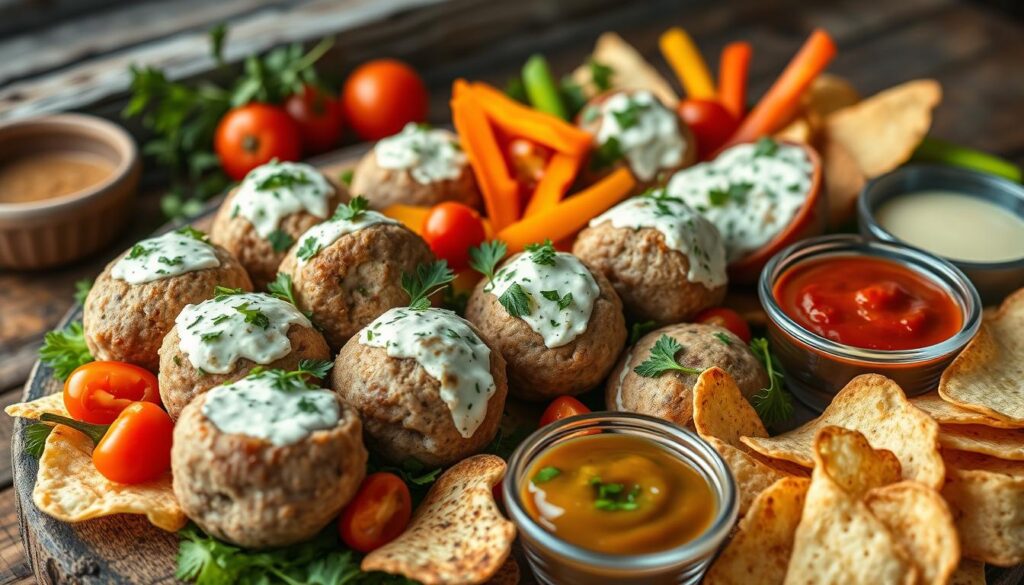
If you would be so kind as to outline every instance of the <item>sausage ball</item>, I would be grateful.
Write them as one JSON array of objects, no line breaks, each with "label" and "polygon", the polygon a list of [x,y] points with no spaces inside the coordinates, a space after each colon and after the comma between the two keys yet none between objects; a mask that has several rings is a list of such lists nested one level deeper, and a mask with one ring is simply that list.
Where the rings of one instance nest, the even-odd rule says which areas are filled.
[{"label": "sausage ball", "polygon": [[197,305],[187,306],[176,319],[176,325],[165,337],[160,349],[159,388],[163,404],[172,418],[176,419],[184,407],[197,396],[214,387],[243,378],[256,366],[294,371],[302,360],[330,360],[331,352],[324,338],[312,325],[310,321],[291,304],[266,294],[245,294],[222,295]]},{"label": "sausage ball", "polygon": [[406,304],[410,298],[401,286],[402,273],[413,273],[418,265],[432,261],[434,257],[424,240],[400,224],[374,211],[363,211],[353,220],[335,219],[316,226],[302,236],[283,261],[280,270],[291,276],[295,298],[300,309],[311,313],[313,322],[321,328],[331,348],[337,351],[359,330],[388,309]]},{"label": "sausage ball", "polygon": [[[627,333],[620,299],[607,279],[570,254],[551,251],[551,256],[539,256],[540,251],[513,256],[492,279],[479,283],[468,300],[466,316],[501,353],[507,362],[511,393],[518,398],[539,401],[562,395],[574,395],[595,387],[608,375],[625,343]],[[529,311],[521,311],[508,302],[522,291]]]},{"label": "sausage ball", "polygon": [[647,89],[611,91],[594,97],[581,111],[578,117],[578,125],[592,135],[594,147],[591,156],[588,175],[583,178],[592,183],[618,167],[628,166],[638,183],[637,193],[664,182],[675,172],[694,163],[697,155],[696,144],[691,130],[673,110],[665,105]]},{"label": "sausage ball", "polygon": [[279,265],[292,244],[307,230],[329,217],[341,199],[341,193],[315,168],[302,163],[272,162],[252,170],[237,188],[233,188],[217,212],[210,235],[212,241],[231,252],[248,272],[257,290],[262,290],[275,279]]},{"label": "sausage ball", "polygon": [[108,264],[96,280],[85,300],[83,322],[86,343],[94,359],[130,362],[156,373],[159,365],[158,352],[165,334],[174,327],[174,319],[186,305],[213,297],[217,286],[252,290],[252,284],[245,270],[229,252],[219,246],[205,242],[199,232],[187,231],[185,233],[171,232],[160,237],[143,240]]},{"label": "sausage ball", "polygon": [[507,393],[505,363],[499,351],[467,322],[450,311],[439,309],[416,310],[401,308],[387,312],[348,342],[337,356],[332,374],[332,386],[344,401],[355,408],[363,422],[366,441],[375,454],[397,464],[412,458],[428,466],[447,466],[481,451],[493,440],[499,429]]},{"label": "sausage ball", "polygon": [[183,411],[174,429],[172,456],[173,490],[186,515],[208,534],[242,547],[258,549],[283,546],[308,540],[328,525],[354,496],[366,473],[367,453],[362,442],[362,427],[358,415],[331,391],[306,389],[283,391],[270,385],[269,379],[248,378],[229,386],[221,386],[191,402]]},{"label": "sausage ball", "polygon": [[607,278],[621,298],[627,314],[635,321],[654,321],[659,324],[674,323],[689,320],[702,310],[721,304],[727,292],[727,278],[724,243],[717,230],[708,220],[681,201],[666,195],[664,189],[656,189],[644,195],[627,200],[592,221],[578,236],[572,252]]},{"label": "sausage ball", "polygon": [[367,198],[374,209],[382,209],[395,204],[430,206],[447,201],[458,202],[479,209],[481,198],[472,170],[455,134],[444,129],[430,129],[416,123],[408,123],[400,133],[380,141],[361,159],[354,172],[351,192]]},{"label": "sausage ball", "polygon": [[692,391],[699,375],[668,370],[655,377],[644,377],[634,370],[650,358],[656,343],[664,336],[672,338],[683,347],[674,356],[677,363],[685,367],[703,370],[713,366],[721,367],[732,376],[744,395],[748,398],[769,385],[768,375],[761,363],[744,342],[729,331],[713,325],[686,323],[661,328],[646,335],[630,348],[608,380],[606,388],[606,405],[609,410],[640,413],[657,417],[682,425],[688,425],[692,418]]}]

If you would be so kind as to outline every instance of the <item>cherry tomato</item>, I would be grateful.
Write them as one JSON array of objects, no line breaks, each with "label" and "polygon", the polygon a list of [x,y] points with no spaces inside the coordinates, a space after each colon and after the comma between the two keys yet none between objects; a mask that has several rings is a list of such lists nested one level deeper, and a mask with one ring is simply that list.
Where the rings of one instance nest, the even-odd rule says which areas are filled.
[{"label": "cherry tomato", "polygon": [[425,219],[422,228],[422,236],[437,257],[448,261],[449,266],[456,272],[468,267],[469,249],[482,243],[486,237],[484,225],[478,213],[468,206],[455,202],[444,202],[433,207]]},{"label": "cherry tomato", "polygon": [[577,415],[592,412],[587,407],[574,397],[570,396],[562,396],[555,399],[545,410],[540,420],[540,426],[542,427],[562,419]]},{"label": "cherry tomato", "polygon": [[252,103],[231,110],[221,119],[216,130],[214,145],[222,166],[230,178],[241,181],[250,170],[274,159],[285,161],[298,161],[301,154],[299,131],[295,123],[283,109],[268,104]]},{"label": "cherry tomato", "polygon": [[157,377],[147,370],[133,364],[111,361],[98,361],[85,364],[75,369],[67,379],[64,386],[63,399],[66,409],[73,419],[95,424],[111,424],[131,402],[142,401],[160,404]]},{"label": "cherry tomato", "polygon": [[519,138],[514,138],[508,142],[508,159],[513,170],[517,181],[528,188],[531,192],[543,176],[552,154],[551,150],[530,140]]},{"label": "cherry tomato", "polygon": [[696,139],[699,158],[703,160],[727,141],[738,127],[738,120],[717,101],[698,99],[685,99],[678,104],[678,113],[683,120],[691,129]]},{"label": "cherry tomato", "polygon": [[422,122],[426,120],[429,102],[426,86],[414,69],[402,62],[392,59],[379,59],[365,63],[352,72],[344,84],[342,95],[343,110],[345,118],[359,136],[365,140],[377,140],[396,134],[409,122]]},{"label": "cherry tomato", "polygon": [[719,326],[731,332],[741,339],[744,343],[749,343],[752,337],[751,332],[747,323],[736,311],[722,307],[714,307],[702,311],[695,317],[694,322]]},{"label": "cherry tomato", "polygon": [[368,553],[392,541],[402,533],[409,523],[412,511],[411,495],[404,481],[395,474],[384,472],[377,472],[366,477],[352,500],[343,511],[339,521],[339,532],[342,539],[351,549],[364,553]]},{"label": "cherry tomato", "polygon": [[157,479],[170,468],[171,452],[174,423],[164,410],[152,402],[134,402],[122,410],[93,450],[92,459],[97,470],[109,480],[126,484],[141,483]]},{"label": "cherry tomato", "polygon": [[284,105],[285,110],[294,121],[298,128],[304,152],[308,154],[314,154],[326,151],[338,143],[343,131],[343,123],[341,105],[338,99],[316,86],[306,85],[301,92],[294,94],[287,99]]}]

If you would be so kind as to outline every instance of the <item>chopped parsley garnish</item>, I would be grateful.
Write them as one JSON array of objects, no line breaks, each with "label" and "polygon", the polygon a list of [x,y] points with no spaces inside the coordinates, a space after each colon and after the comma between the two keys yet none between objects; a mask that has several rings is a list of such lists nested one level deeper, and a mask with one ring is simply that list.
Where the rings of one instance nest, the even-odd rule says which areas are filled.
[{"label": "chopped parsley garnish", "polygon": [[237,295],[243,294],[246,292],[240,288],[231,288],[218,285],[215,287],[214,294],[214,300],[222,300],[227,297]]},{"label": "chopped parsley garnish", "polygon": [[454,280],[454,274],[444,259],[432,262],[418,265],[415,274],[402,273],[401,285],[410,298],[409,307],[414,310],[425,310],[431,306],[429,297]]},{"label": "chopped parsley garnish", "polygon": [[548,466],[539,470],[533,477],[532,482],[536,484],[544,483],[553,479],[561,474],[561,471],[558,467]]},{"label": "chopped parsley garnish", "polygon": [[294,238],[286,232],[280,229],[276,229],[269,234],[268,235],[267,240],[269,241],[274,252],[283,252],[288,250],[294,243]]},{"label": "chopped parsley garnish", "polygon": [[470,248],[469,253],[469,264],[471,268],[484,275],[490,280],[494,278],[494,273],[498,263],[504,258],[507,253],[507,247],[505,243],[499,240],[484,242],[476,247]]},{"label": "chopped parsley garnish", "polygon": [[771,352],[768,342],[765,338],[755,338],[750,343],[750,349],[766,369],[770,382],[769,387],[760,390],[752,396],[751,403],[766,426],[770,426],[786,421],[793,415],[793,405],[791,396],[785,389],[783,384],[784,376],[776,358]]},{"label": "chopped parsley garnish", "polygon": [[559,310],[563,310],[573,302],[573,297],[571,292],[567,293],[561,297],[557,291],[541,291],[541,295],[546,299],[557,303]]},{"label": "chopped parsley garnish", "polygon": [[525,246],[526,252],[530,254],[530,257],[533,262],[540,265],[554,266],[556,263],[556,251],[550,239],[546,239],[542,244],[530,244]]},{"label": "chopped parsley garnish", "polygon": [[669,371],[679,371],[685,374],[697,375],[701,373],[701,369],[687,367],[680,365],[674,356],[684,348],[679,342],[670,336],[663,334],[656,342],[652,348],[649,358],[633,369],[637,374],[644,377],[655,378]]},{"label": "chopped parsley garnish", "polygon": [[718,189],[711,189],[708,193],[708,198],[711,205],[717,207],[723,206],[731,202],[741,205],[746,203],[749,192],[753,189],[753,185],[749,183],[738,183],[736,184],[730,184],[726,190]]},{"label": "chopped parsley garnish", "polygon": [[609,168],[624,157],[621,144],[615,136],[608,138],[605,142],[594,149],[591,155],[590,164],[591,169],[598,170]]},{"label": "chopped parsley garnish", "polygon": [[80,321],[71,322],[64,330],[54,330],[47,333],[40,351],[40,360],[53,369],[55,377],[63,381],[78,367],[94,360],[85,341],[83,327]]},{"label": "chopped parsley garnish", "polygon": [[503,293],[498,300],[500,303],[512,317],[520,317],[524,315],[529,315],[532,311],[531,302],[531,298],[528,292],[523,289],[518,283],[512,283]]},{"label": "chopped parsley garnish", "polygon": [[715,332],[714,335],[720,342],[727,346],[732,346],[733,342],[728,335],[722,332]]},{"label": "chopped parsley garnish", "polygon": [[37,459],[41,457],[45,448],[46,441],[54,428],[52,425],[41,423],[34,423],[29,425],[25,429],[24,444],[23,451]]},{"label": "chopped parsley garnish", "polygon": [[649,332],[655,329],[658,324],[654,321],[645,321],[643,322],[637,322],[632,324],[631,328],[629,344],[634,345],[638,340]]},{"label": "chopped parsley garnish", "polygon": [[261,310],[250,308],[250,302],[245,302],[235,307],[235,310],[245,316],[245,322],[256,326],[265,329],[270,326],[270,319]]},{"label": "chopped parsley garnish", "polygon": [[308,413],[312,413],[319,412],[319,408],[310,400],[306,397],[302,397],[297,405],[298,409],[302,412]]},{"label": "chopped parsley garnish", "polygon": [[208,243],[208,237],[206,233],[187,225],[176,230],[176,233],[190,237],[201,242]]},{"label": "chopped parsley garnish", "polygon": [[772,156],[777,153],[779,146],[776,141],[769,137],[762,137],[756,142],[753,157]]},{"label": "chopped parsley garnish", "polygon": [[339,180],[346,186],[351,186],[353,179],[354,175],[354,171],[351,169],[347,169],[349,170],[342,171],[339,176]]},{"label": "chopped parsley garnish", "polygon": [[169,258],[165,256],[158,257],[158,262],[170,266],[175,266],[180,265],[184,263],[184,256],[176,256],[172,258]]},{"label": "chopped parsley garnish", "polygon": [[625,109],[616,111],[612,109],[611,113],[620,126],[624,130],[636,126],[639,122],[640,115],[648,106],[632,101],[628,101]]},{"label": "chopped parsley garnish", "polygon": [[212,319],[212,323],[216,325],[220,324],[230,319],[230,315],[218,315],[218,316]]},{"label": "chopped parsley garnish", "polygon": [[611,67],[601,63],[592,58],[588,61],[588,65],[593,84],[598,91],[606,91],[610,89],[612,85],[611,79],[615,71]]},{"label": "chopped parsley garnish", "polygon": [[326,360],[302,360],[296,370],[290,371],[279,369],[266,370],[258,366],[252,369],[247,378],[264,378],[270,380],[275,389],[284,392],[289,392],[307,390],[319,390],[319,386],[312,383],[310,379],[323,379],[334,363]]},{"label": "chopped parsley garnish", "polygon": [[638,499],[642,488],[639,484],[634,484],[628,492],[624,483],[605,483],[598,477],[592,477],[589,483],[595,488],[596,496],[594,503],[594,508],[605,511],[633,511],[638,509],[639,505]]},{"label": "chopped parsley garnish", "polygon": [[369,208],[369,204],[368,200],[361,196],[356,196],[349,201],[348,204],[338,206],[332,219],[339,220],[353,221],[366,212]]},{"label": "chopped parsley garnish", "polygon": [[84,305],[87,297],[92,287],[93,281],[89,279],[83,279],[75,282],[75,288],[74,299],[80,304]]},{"label": "chopped parsley garnish", "polygon": [[200,336],[201,341],[208,343],[217,340],[222,336],[222,332],[211,332],[205,333]]},{"label": "chopped parsley garnish", "polygon": [[141,244],[136,244],[130,249],[126,258],[130,260],[142,257],[149,254],[153,251],[147,248]]},{"label": "chopped parsley garnish", "polygon": [[258,191],[269,191],[277,189],[289,189],[297,186],[313,184],[304,171],[282,168],[256,184],[255,189]]},{"label": "chopped parsley garnish", "polygon": [[316,238],[311,236],[303,240],[302,244],[296,253],[297,257],[302,260],[306,261],[318,254],[322,247]]}]

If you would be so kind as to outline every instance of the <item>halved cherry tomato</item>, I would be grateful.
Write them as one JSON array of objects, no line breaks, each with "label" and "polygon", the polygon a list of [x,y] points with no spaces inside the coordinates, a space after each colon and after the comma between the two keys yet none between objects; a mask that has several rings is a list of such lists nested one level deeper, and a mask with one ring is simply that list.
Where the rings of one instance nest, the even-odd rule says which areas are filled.
[{"label": "halved cherry tomato", "polygon": [[542,427],[562,419],[577,415],[591,412],[589,408],[572,396],[562,396],[555,399],[545,410],[540,420],[540,426]]},{"label": "halved cherry tomato", "polygon": [[151,402],[134,402],[122,410],[93,450],[92,459],[97,470],[109,480],[127,484],[141,483],[157,479],[170,468],[171,452],[174,424],[170,417],[162,408]]},{"label": "halved cherry tomato", "polygon": [[746,343],[750,342],[752,337],[750,329],[747,323],[736,311],[722,307],[714,307],[702,311],[695,317],[694,322],[719,326],[730,331]]},{"label": "halved cherry tomato", "polygon": [[392,59],[379,59],[365,63],[352,72],[344,84],[342,95],[342,104],[345,118],[359,136],[365,140],[377,140],[396,134],[409,122],[422,122],[426,120],[429,103],[428,93],[422,78],[408,64]]},{"label": "halved cherry tomato", "polygon": [[143,368],[129,363],[110,361],[98,361],[85,364],[74,370],[65,382],[63,397],[64,404],[71,417],[77,420],[95,424],[111,424],[131,402],[142,401],[160,404],[157,376]]},{"label": "halved cherry tomato", "polygon": [[446,260],[453,270],[460,271],[468,266],[469,249],[482,243],[486,237],[484,225],[478,213],[466,205],[455,202],[444,202],[433,207],[425,219],[422,229],[422,236],[437,257]]},{"label": "halved cherry tomato", "polygon": [[701,99],[685,99],[678,104],[678,113],[683,120],[691,129],[696,139],[699,159],[703,160],[727,141],[737,128],[739,123],[737,119],[717,101]]},{"label": "halved cherry tomato", "polygon": [[412,500],[408,487],[401,478],[394,474],[385,472],[377,472],[366,477],[351,502],[345,507],[339,520],[339,533],[344,543],[354,550],[364,553],[368,553],[390,542],[399,536],[409,524],[412,510]]},{"label": "halved cherry tomato", "polygon": [[284,104],[285,110],[298,127],[303,149],[306,154],[314,154],[326,151],[338,143],[343,131],[342,111],[340,101],[324,90],[312,85],[305,85],[301,91],[289,97]]},{"label": "halved cherry tomato", "polygon": [[298,161],[301,154],[299,131],[296,124],[282,108],[262,103],[251,103],[231,110],[220,121],[216,129],[214,144],[217,155],[226,174],[233,179],[241,181],[251,169],[276,159],[283,161]]}]

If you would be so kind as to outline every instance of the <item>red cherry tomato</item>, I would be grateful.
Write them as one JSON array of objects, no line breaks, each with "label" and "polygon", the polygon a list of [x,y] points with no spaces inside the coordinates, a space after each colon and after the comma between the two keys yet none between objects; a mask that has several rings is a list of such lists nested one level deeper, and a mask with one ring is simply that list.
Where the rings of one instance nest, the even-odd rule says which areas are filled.
[{"label": "red cherry tomato", "polygon": [[160,404],[157,377],[147,370],[132,364],[110,361],[98,361],[85,364],[74,370],[65,382],[63,397],[64,404],[71,417],[77,420],[94,424],[111,424],[127,406],[138,400]]},{"label": "red cherry tomato", "polygon": [[540,428],[553,422],[573,416],[592,412],[587,407],[574,397],[570,396],[562,396],[555,399],[545,410],[540,420]]},{"label": "red cherry tomato", "polygon": [[433,207],[425,218],[422,230],[422,236],[437,257],[448,261],[449,266],[456,272],[468,267],[469,249],[482,243],[486,237],[484,225],[478,213],[466,205],[455,202],[444,202]]},{"label": "red cherry tomato", "polygon": [[141,483],[157,479],[170,468],[174,423],[164,410],[152,402],[134,402],[123,409],[93,450],[92,459],[97,470],[109,480],[126,484]]},{"label": "red cherry tomato", "polygon": [[683,120],[691,129],[696,139],[699,158],[703,160],[727,141],[738,127],[738,120],[717,101],[698,99],[685,99],[678,104],[678,113]]},{"label": "red cherry tomato", "polygon": [[734,334],[746,343],[750,342],[752,337],[751,332],[747,323],[736,311],[722,307],[713,307],[700,312],[695,318],[693,322],[714,325],[726,329]]},{"label": "red cherry tomato", "polygon": [[304,152],[308,154],[314,154],[326,151],[337,144],[342,134],[343,128],[342,110],[339,100],[316,86],[308,85],[303,87],[302,91],[291,96],[286,100],[284,107],[289,116],[293,119],[298,128]]},{"label": "red cherry tomato", "polygon": [[339,521],[339,534],[346,545],[352,549],[364,553],[368,553],[394,540],[405,530],[411,518],[412,506],[411,495],[407,486],[401,478],[394,474],[385,472],[377,472],[366,477],[352,500],[343,511]]},{"label": "red cherry tomato", "polygon": [[426,86],[416,71],[406,64],[392,59],[380,59],[367,62],[353,71],[344,84],[342,95],[342,103],[345,118],[359,136],[365,140],[377,140],[396,134],[409,122],[422,122],[426,120],[429,102]]},{"label": "red cherry tomato", "polygon": [[230,178],[241,181],[250,170],[274,159],[285,161],[298,161],[301,154],[299,131],[295,123],[283,109],[268,104],[252,103],[231,110],[221,119],[216,130],[214,145],[222,166]]}]

